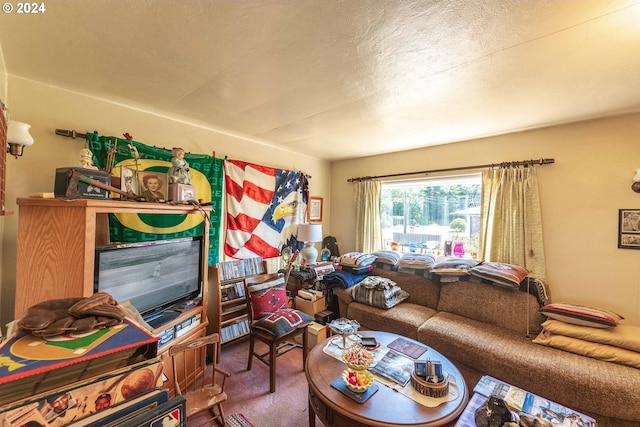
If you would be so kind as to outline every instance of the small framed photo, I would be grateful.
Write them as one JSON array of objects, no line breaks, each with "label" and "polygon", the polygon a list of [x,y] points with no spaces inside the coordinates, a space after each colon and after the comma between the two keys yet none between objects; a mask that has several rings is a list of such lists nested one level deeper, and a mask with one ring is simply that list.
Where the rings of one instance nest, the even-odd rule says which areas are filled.
[{"label": "small framed photo", "polygon": [[157,201],[166,201],[168,193],[168,175],[165,173],[153,171],[141,171],[138,173],[139,177],[140,195],[150,201],[156,200]]},{"label": "small framed photo", "polygon": [[308,222],[321,222],[322,220],[323,199],[320,197],[309,197],[308,216]]},{"label": "small framed photo", "polygon": [[631,249],[640,249],[640,209],[619,209],[619,225],[618,248]]},{"label": "small framed photo", "polygon": [[124,191],[133,193],[137,195],[139,194],[139,190],[138,175],[136,170],[129,168],[125,166],[121,166],[121,190]]}]

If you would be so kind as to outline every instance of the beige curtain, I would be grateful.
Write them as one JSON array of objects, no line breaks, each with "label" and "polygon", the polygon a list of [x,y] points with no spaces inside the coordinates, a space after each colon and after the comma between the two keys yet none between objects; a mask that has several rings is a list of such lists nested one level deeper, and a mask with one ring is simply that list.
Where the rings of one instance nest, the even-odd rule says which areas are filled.
[{"label": "beige curtain", "polygon": [[539,196],[535,167],[511,167],[507,168],[492,169],[482,173],[482,183],[480,238],[480,257],[486,261],[500,262],[518,265],[527,269],[532,277],[544,280],[546,275]]},{"label": "beige curtain", "polygon": [[356,214],[356,238],[355,245],[356,251],[367,253],[371,253],[382,249],[381,214],[381,182],[374,180],[366,180],[357,182],[355,192]]}]

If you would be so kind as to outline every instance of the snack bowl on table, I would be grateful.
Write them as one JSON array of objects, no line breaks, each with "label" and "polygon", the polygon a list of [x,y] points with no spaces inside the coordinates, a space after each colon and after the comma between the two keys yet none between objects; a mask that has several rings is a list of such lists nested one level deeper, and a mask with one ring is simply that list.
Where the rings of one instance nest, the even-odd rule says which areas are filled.
[{"label": "snack bowl on table", "polygon": [[343,350],[342,359],[349,368],[353,370],[365,370],[373,363],[374,359],[373,355],[365,348],[360,345]]},{"label": "snack bowl on table", "polygon": [[342,379],[348,388],[352,391],[358,393],[363,393],[369,389],[373,385],[374,379],[373,374],[366,370],[361,370],[345,369],[342,374]]}]

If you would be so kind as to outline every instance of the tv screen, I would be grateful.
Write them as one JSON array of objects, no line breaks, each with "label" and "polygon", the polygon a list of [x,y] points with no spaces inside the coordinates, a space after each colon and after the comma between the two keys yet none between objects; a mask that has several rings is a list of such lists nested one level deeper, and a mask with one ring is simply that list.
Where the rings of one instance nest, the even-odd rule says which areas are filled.
[{"label": "tv screen", "polygon": [[107,292],[119,302],[129,301],[146,320],[179,303],[197,297],[201,290],[203,247],[201,238],[181,238],[159,241],[104,246],[96,248],[96,254],[94,276],[94,292]]}]

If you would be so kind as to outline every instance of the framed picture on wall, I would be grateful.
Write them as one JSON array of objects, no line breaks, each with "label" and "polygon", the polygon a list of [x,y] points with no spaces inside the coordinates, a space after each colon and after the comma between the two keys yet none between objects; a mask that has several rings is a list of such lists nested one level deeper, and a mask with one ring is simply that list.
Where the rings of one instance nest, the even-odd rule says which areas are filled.
[{"label": "framed picture on wall", "polygon": [[640,249],[640,209],[619,209],[619,225],[618,248],[633,249]]},{"label": "framed picture on wall", "polygon": [[309,200],[308,213],[307,218],[309,222],[321,222],[322,220],[323,199],[320,197],[310,197]]}]

